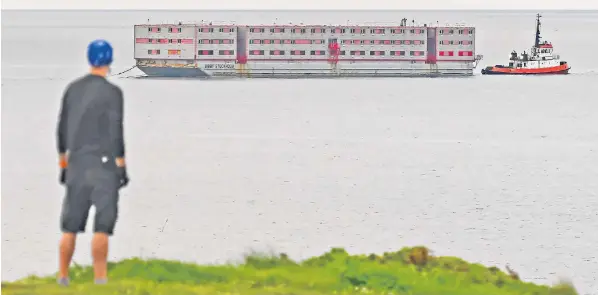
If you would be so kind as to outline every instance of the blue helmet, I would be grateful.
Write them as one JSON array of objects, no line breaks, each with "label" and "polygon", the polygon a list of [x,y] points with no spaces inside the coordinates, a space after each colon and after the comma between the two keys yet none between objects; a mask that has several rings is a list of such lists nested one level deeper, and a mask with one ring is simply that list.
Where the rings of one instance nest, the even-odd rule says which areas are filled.
[{"label": "blue helmet", "polygon": [[95,40],[90,43],[88,47],[88,51],[87,53],[89,64],[94,67],[108,66],[112,63],[113,59],[113,50],[111,46],[107,41],[103,40]]}]

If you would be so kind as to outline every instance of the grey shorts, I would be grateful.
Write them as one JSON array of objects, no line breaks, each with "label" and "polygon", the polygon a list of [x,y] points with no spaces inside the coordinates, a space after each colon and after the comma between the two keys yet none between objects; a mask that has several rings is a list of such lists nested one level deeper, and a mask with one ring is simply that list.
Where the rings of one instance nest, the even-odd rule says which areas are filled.
[{"label": "grey shorts", "polygon": [[101,232],[112,236],[118,215],[118,211],[119,189],[114,172],[99,168],[94,169],[73,171],[67,170],[66,196],[64,197],[60,222],[62,232],[75,233],[85,232],[86,224],[88,219],[89,211],[92,205],[95,207],[94,228],[94,232]]}]

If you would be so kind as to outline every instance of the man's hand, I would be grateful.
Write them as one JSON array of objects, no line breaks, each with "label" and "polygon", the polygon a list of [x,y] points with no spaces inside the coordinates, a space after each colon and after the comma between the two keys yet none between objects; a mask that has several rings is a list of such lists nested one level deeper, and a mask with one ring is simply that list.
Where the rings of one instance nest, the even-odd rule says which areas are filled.
[{"label": "man's hand", "polygon": [[124,158],[116,158],[117,171],[119,182],[119,187],[122,188],[128,185],[129,181],[129,178],[127,172]]},{"label": "man's hand", "polygon": [[60,175],[59,180],[60,184],[65,184],[66,180],[66,169],[68,165],[67,157],[66,154],[59,154],[59,159]]}]

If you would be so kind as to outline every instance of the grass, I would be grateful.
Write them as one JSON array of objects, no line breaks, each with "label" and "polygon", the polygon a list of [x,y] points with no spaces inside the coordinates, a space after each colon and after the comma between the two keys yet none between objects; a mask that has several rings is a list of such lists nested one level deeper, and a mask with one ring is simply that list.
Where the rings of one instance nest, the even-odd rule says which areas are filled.
[{"label": "grass", "polygon": [[84,295],[189,295],[193,294],[210,295],[345,295],[361,294],[384,295],[400,294],[413,295],[579,295],[570,284],[561,284],[554,286],[544,286],[521,281],[513,271],[506,273],[495,267],[487,267],[480,264],[469,263],[456,257],[435,257],[424,247],[414,247],[377,255],[349,255],[344,249],[334,248],[328,253],[299,262],[292,261],[285,253],[277,256],[257,255],[247,256],[243,264],[207,266],[158,259],[144,260],[135,258],[109,264],[109,283],[104,286],[92,285],[93,272],[90,267],[74,266],[71,270],[71,287],[57,287],[55,276],[42,278],[33,276],[10,283],[2,283],[2,294],[7,295]]}]

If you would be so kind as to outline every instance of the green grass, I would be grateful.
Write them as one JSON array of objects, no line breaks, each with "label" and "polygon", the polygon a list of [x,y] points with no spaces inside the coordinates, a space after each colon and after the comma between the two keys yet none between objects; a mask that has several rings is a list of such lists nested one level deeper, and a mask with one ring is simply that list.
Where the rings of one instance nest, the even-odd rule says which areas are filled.
[{"label": "green grass", "polygon": [[135,258],[109,264],[109,283],[103,287],[92,284],[93,272],[90,267],[74,266],[71,270],[71,287],[57,287],[55,276],[42,278],[33,276],[10,283],[2,283],[2,295],[72,295],[76,294],[97,295],[188,295],[192,294],[213,295],[344,295],[359,294],[388,295],[392,294],[427,295],[579,295],[569,283],[550,287],[520,281],[515,274],[508,274],[495,267],[486,267],[480,264],[469,263],[455,257],[434,257],[423,247],[413,247],[379,255],[349,255],[344,249],[334,248],[329,253],[300,262],[291,261],[284,253],[277,256],[255,255],[247,256],[243,264],[206,266],[158,259],[144,260]]}]

